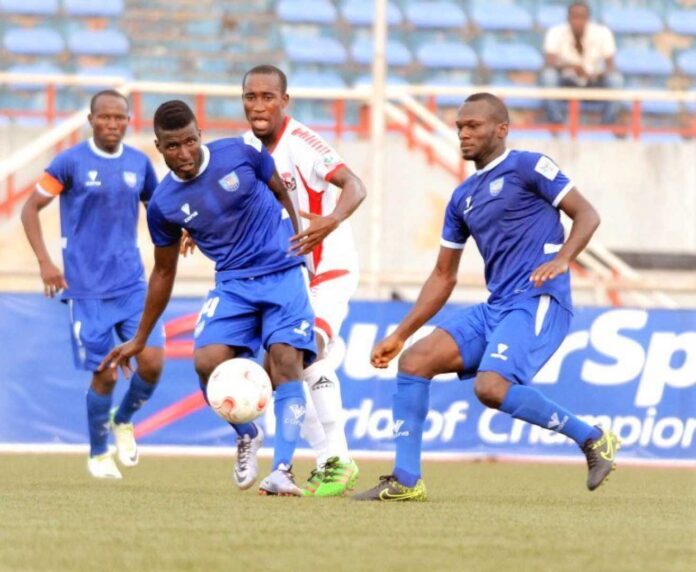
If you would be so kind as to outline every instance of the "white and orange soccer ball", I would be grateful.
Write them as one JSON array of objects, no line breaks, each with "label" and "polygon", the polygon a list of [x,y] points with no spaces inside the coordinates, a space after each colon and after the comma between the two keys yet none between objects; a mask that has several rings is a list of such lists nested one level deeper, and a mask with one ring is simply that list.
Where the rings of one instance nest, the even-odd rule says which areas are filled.
[{"label": "white and orange soccer ball", "polygon": [[209,379],[206,392],[211,408],[224,420],[233,423],[247,423],[259,417],[265,410],[270,400],[272,393],[272,387],[270,379],[266,371],[258,364],[250,359],[242,358],[234,358],[223,362],[216,367]]}]

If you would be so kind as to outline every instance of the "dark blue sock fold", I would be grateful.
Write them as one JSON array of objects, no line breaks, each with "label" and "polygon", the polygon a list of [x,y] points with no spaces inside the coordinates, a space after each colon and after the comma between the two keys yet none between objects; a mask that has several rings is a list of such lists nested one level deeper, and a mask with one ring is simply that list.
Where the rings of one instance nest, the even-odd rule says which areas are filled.
[{"label": "dark blue sock fold", "polygon": [[300,381],[291,381],[278,386],[275,391],[274,409],[276,421],[276,429],[273,468],[277,469],[280,464],[291,465],[300,431],[305,416],[306,404],[304,390]]},{"label": "dark blue sock fold", "polygon": [[596,428],[586,423],[570,412],[545,396],[534,387],[520,385],[512,385],[500,407],[501,411],[509,414],[513,417],[544,428],[561,433],[574,441],[581,446],[589,439],[594,439],[601,436],[601,432]]},{"label": "dark blue sock fold", "polygon": [[115,423],[119,424],[126,423],[130,423],[133,416],[148,400],[153,393],[156,387],[157,383],[150,383],[142,379],[136,371],[132,375],[129,388],[123,398],[114,418]]},{"label": "dark blue sock fold", "polygon": [[108,449],[109,423],[109,416],[112,400],[111,394],[107,395],[102,395],[97,393],[90,387],[86,395],[87,415],[90,444],[90,456],[97,456],[106,453]]},{"label": "dark blue sock fold", "polygon": [[399,373],[397,377],[397,389],[393,399],[393,426],[396,449],[396,456],[394,474],[402,485],[414,487],[421,475],[421,457],[423,428],[429,408],[429,401],[431,380],[425,378]]}]

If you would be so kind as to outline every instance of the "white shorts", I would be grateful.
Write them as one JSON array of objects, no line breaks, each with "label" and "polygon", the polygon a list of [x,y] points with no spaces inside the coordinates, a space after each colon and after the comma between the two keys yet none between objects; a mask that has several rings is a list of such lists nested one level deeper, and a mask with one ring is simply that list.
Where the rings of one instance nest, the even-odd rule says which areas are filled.
[{"label": "white shorts", "polygon": [[348,304],[358,285],[358,272],[343,270],[330,270],[316,274],[310,283],[310,301],[315,314],[315,330],[324,340],[326,347],[339,334],[341,326],[347,316],[349,309]]}]

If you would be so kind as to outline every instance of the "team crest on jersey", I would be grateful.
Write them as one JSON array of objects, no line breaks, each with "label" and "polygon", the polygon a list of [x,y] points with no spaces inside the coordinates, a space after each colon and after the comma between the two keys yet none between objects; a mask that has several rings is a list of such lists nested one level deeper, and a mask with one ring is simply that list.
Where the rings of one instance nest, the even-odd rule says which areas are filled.
[{"label": "team crest on jersey", "polygon": [[502,191],[504,183],[504,177],[501,177],[491,182],[489,186],[489,190],[490,194],[494,197],[498,195]]},{"label": "team crest on jersey", "polygon": [[132,188],[136,187],[137,181],[137,174],[134,172],[128,171],[124,171],[123,174],[123,179],[126,185],[127,185]]},{"label": "team crest on jersey", "polygon": [[283,173],[280,175],[285,187],[289,191],[294,191],[297,189],[297,185],[295,177],[290,173]]},{"label": "team crest on jersey", "polygon": [[218,181],[220,185],[225,191],[229,192],[233,192],[238,190],[240,183],[239,178],[234,170],[226,175]]}]

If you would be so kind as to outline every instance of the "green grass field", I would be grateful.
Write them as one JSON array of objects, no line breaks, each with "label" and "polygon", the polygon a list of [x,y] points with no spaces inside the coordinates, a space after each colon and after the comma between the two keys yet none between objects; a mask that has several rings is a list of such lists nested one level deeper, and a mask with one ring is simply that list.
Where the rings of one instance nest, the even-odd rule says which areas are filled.
[{"label": "green grass field", "polygon": [[[584,490],[585,468],[579,465],[568,466],[479,463],[429,463],[425,469],[430,502],[397,504],[359,503],[340,498],[314,499],[259,497],[254,490],[243,493],[235,489],[230,478],[232,459],[146,457],[119,482],[96,482],[87,477],[84,458],[71,455],[0,455],[0,570],[100,571],[254,570],[291,572],[297,570],[426,570],[430,572],[445,570],[609,570],[696,570],[696,471],[621,467],[609,483],[592,494]],[[361,489],[374,484],[379,473],[388,472],[390,463],[362,461]],[[298,474],[304,476],[309,463],[298,463]],[[263,460],[262,471],[269,469],[269,460]]]}]

